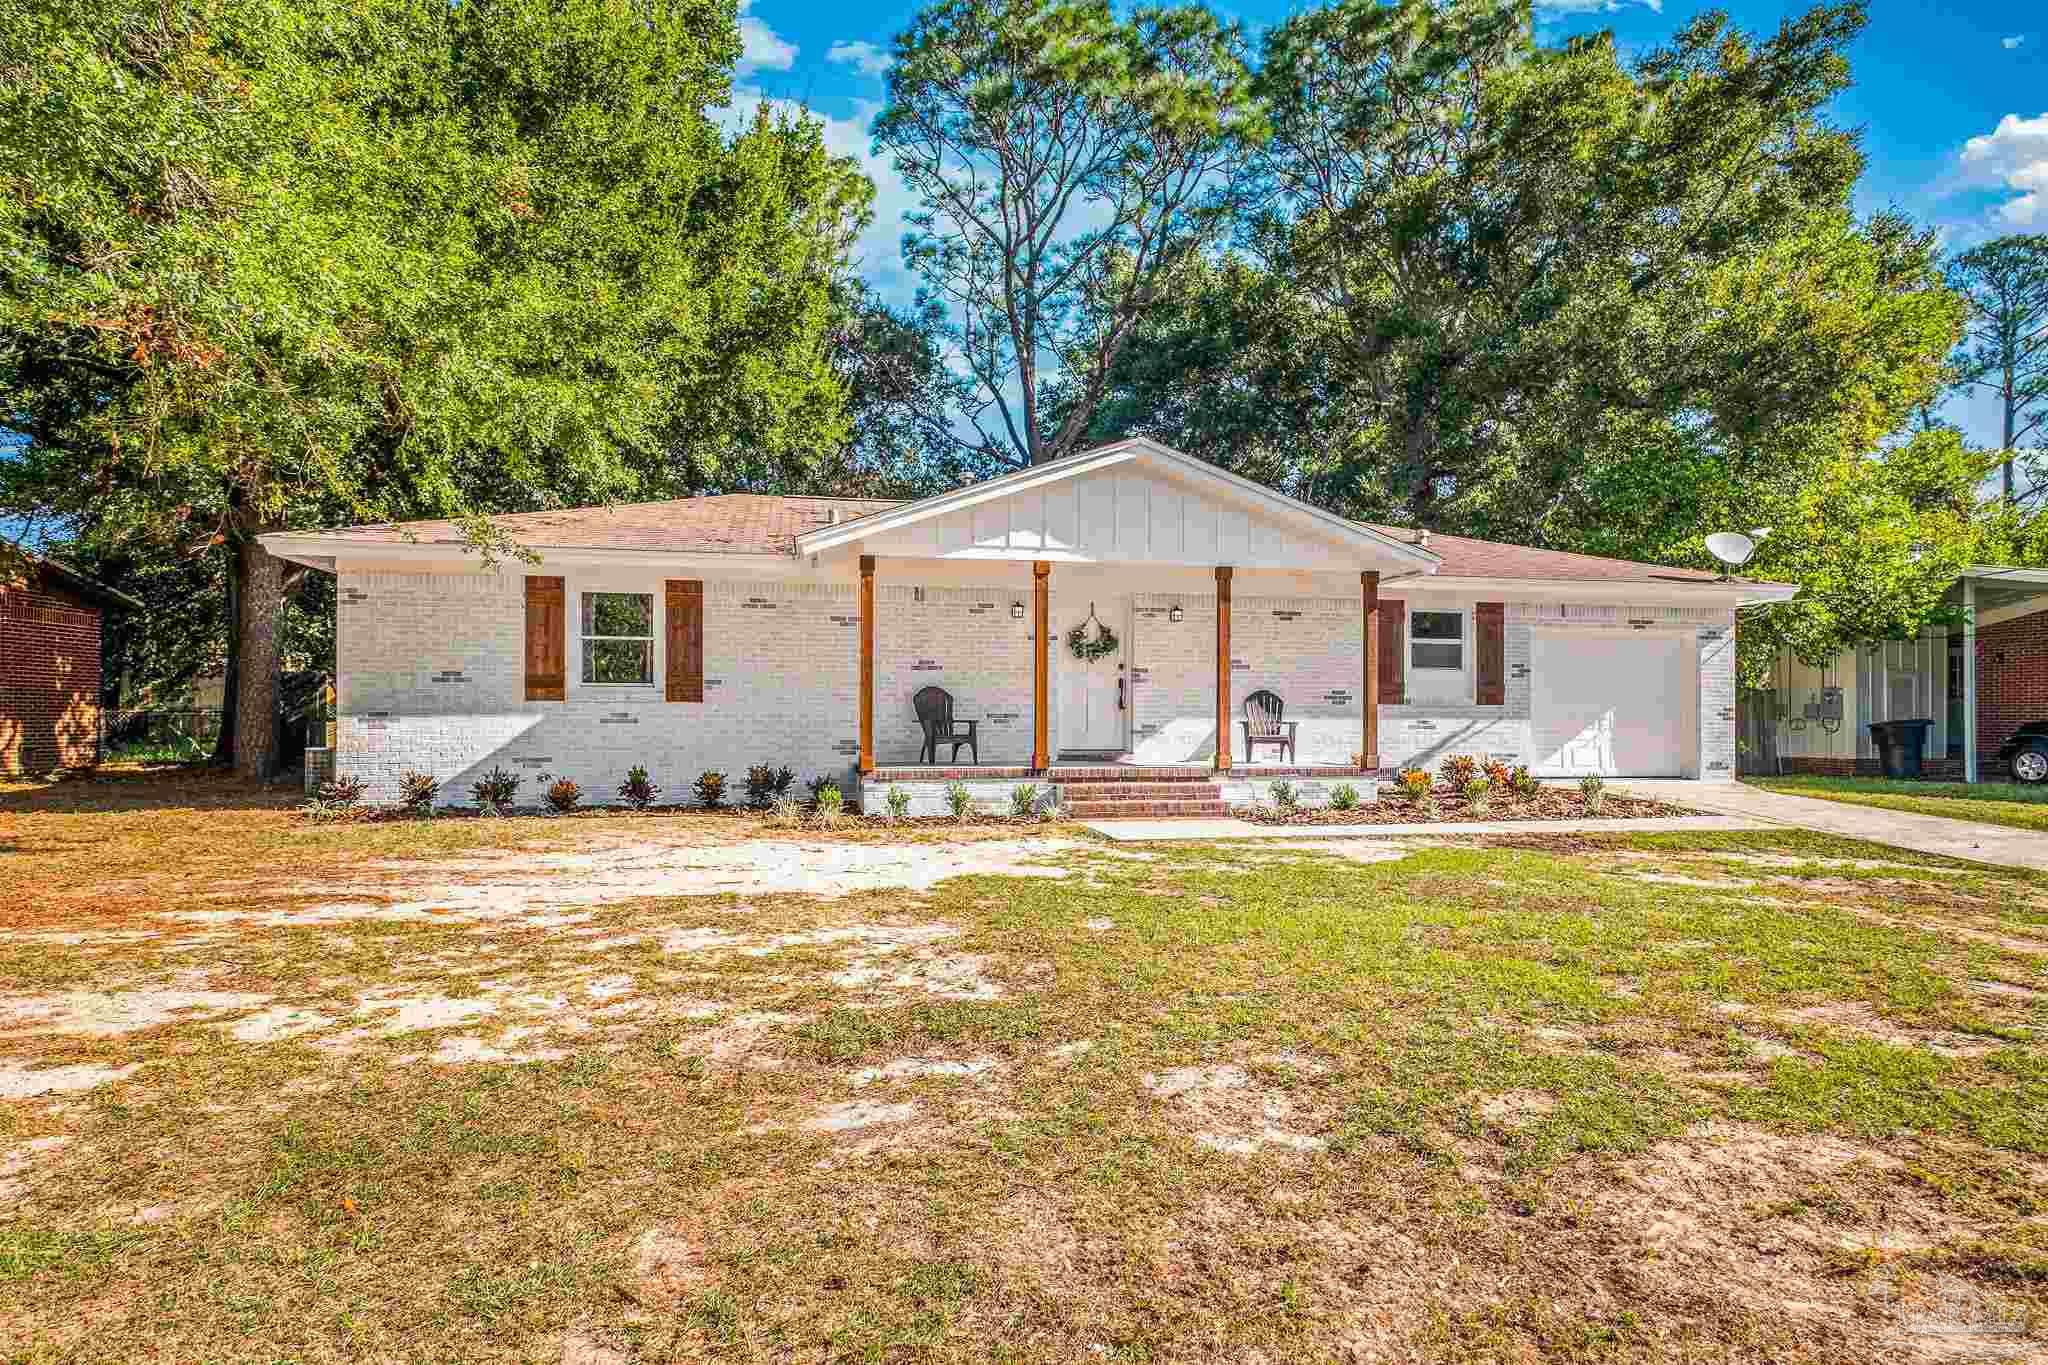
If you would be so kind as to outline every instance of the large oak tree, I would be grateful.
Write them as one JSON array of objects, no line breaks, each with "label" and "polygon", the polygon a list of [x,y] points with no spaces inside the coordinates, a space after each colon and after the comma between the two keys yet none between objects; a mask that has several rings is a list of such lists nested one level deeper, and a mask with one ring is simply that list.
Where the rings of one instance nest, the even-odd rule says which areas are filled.
[{"label": "large oak tree", "polygon": [[396,515],[461,514],[489,550],[484,512],[672,490],[737,450],[791,458],[840,438],[843,386],[829,364],[830,288],[870,188],[824,151],[815,125],[762,119],[728,138],[709,112],[726,98],[740,40],[729,0],[26,0],[0,15],[0,354],[0,511],[47,533],[224,555],[234,761],[260,776],[273,764],[277,618],[288,576],[255,540],[271,527]]}]

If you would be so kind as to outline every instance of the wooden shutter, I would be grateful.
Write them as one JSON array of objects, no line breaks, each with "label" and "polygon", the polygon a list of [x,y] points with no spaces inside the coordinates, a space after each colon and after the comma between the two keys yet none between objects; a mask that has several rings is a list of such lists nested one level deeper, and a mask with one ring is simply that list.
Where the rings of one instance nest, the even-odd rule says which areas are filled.
[{"label": "wooden shutter", "polygon": [[526,633],[525,696],[527,700],[566,700],[566,604],[564,579],[559,576],[527,576],[525,580],[526,596]]},{"label": "wooden shutter", "polygon": [[666,700],[670,702],[702,702],[704,698],[703,584],[701,580],[666,580]]},{"label": "wooden shutter", "polygon": [[1477,658],[1476,691],[1476,704],[1496,706],[1505,704],[1504,625],[1504,604],[1497,602],[1481,602],[1476,604],[1473,618]]},{"label": "wooden shutter", "polygon": [[1379,677],[1378,682],[1379,702],[1383,705],[1402,704],[1405,699],[1406,606],[1403,600],[1382,597],[1379,601]]}]

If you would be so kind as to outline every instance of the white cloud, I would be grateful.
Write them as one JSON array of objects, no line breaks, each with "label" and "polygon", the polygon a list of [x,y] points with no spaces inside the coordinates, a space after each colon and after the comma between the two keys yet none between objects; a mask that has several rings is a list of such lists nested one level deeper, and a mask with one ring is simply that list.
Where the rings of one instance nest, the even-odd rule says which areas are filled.
[{"label": "white cloud", "polygon": [[862,75],[879,77],[886,74],[892,62],[892,54],[886,49],[867,41],[839,41],[833,43],[826,54],[828,62],[853,66]]},{"label": "white cloud", "polygon": [[2015,114],[2004,116],[1992,133],[1969,138],[1960,156],[1966,171],[1976,183],[2021,192],[1995,207],[1994,216],[2012,228],[2048,227],[2048,111],[2031,120]]},{"label": "white cloud", "polygon": [[794,65],[799,49],[776,33],[763,21],[750,13],[754,0],[739,0],[739,24],[743,50],[736,73],[745,76],[761,70],[789,71]]},{"label": "white cloud", "polygon": [[2001,39],[2001,46],[2007,50],[2013,50],[2019,48],[2024,41],[2024,36],[2011,36]]}]

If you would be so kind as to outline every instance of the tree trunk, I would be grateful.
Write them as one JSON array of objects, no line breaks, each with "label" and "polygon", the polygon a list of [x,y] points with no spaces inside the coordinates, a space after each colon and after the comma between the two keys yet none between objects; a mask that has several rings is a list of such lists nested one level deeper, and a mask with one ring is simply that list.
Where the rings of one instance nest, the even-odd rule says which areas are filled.
[{"label": "tree trunk", "polygon": [[235,548],[237,629],[234,764],[237,775],[266,781],[275,774],[278,752],[278,626],[284,594],[285,562],[264,551],[253,530],[243,535]]}]

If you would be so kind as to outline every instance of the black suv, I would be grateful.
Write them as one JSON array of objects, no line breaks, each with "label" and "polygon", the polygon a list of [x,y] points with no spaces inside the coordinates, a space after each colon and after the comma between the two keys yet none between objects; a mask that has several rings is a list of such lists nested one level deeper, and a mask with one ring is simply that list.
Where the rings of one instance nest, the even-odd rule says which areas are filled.
[{"label": "black suv", "polygon": [[2036,784],[2048,781],[2048,720],[2026,723],[1998,750],[1998,757],[2007,762],[2013,779],[2023,783]]}]

